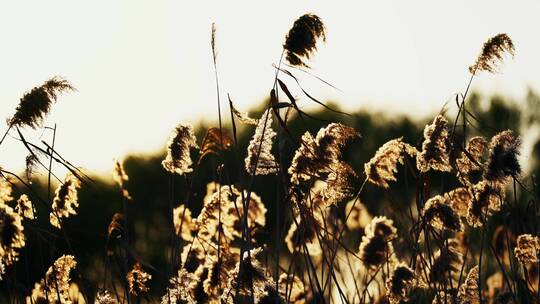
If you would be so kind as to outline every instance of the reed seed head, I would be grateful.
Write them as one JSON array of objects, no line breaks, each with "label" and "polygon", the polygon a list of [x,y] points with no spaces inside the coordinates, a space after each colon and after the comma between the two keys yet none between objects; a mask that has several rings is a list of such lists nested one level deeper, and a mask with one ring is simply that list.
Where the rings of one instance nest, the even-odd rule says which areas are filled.
[{"label": "reed seed head", "polygon": [[3,266],[9,266],[18,260],[19,250],[25,246],[25,236],[23,232],[24,228],[22,224],[22,216],[17,213],[9,205],[0,205],[0,261]]},{"label": "reed seed head", "polygon": [[519,262],[526,265],[536,263],[538,262],[538,254],[540,251],[540,242],[539,238],[530,234],[523,234],[517,237],[517,245],[515,249],[514,248],[514,253]]},{"label": "reed seed head", "polygon": [[505,54],[511,55],[513,57],[515,53],[515,48],[513,43],[510,37],[505,33],[500,33],[488,39],[484,44],[482,50],[475,63],[469,67],[469,73],[474,74],[478,71],[483,71],[491,73],[494,73],[498,71],[498,66],[502,61]]},{"label": "reed seed head", "polygon": [[409,290],[413,287],[414,283],[415,275],[413,270],[406,265],[401,263],[396,265],[391,275],[387,281],[386,286],[388,299],[390,304],[396,304],[401,303],[401,301],[407,300],[407,295]]},{"label": "reed seed head", "polygon": [[383,188],[388,188],[389,186],[388,181],[396,181],[395,174],[397,171],[397,163],[403,164],[404,153],[406,153],[412,156],[416,156],[416,149],[413,147],[403,142],[402,138],[398,138],[389,141],[379,148],[372,159],[364,165],[364,170],[369,182]]},{"label": "reed seed head", "polygon": [[162,165],[166,171],[181,175],[194,171],[189,167],[193,164],[190,155],[190,148],[198,148],[198,147],[192,126],[187,124],[178,124],[174,131],[170,137],[167,146],[167,153],[166,158],[162,161]]},{"label": "reed seed head", "polygon": [[321,19],[317,15],[311,14],[305,14],[296,20],[286,36],[285,42],[283,46],[286,53],[286,58],[289,63],[296,66],[300,66],[309,67],[305,60],[310,59],[310,58],[316,49],[317,40],[319,39],[326,40],[325,26]]},{"label": "reed seed head", "polygon": [[362,239],[359,249],[359,255],[362,262],[366,268],[375,269],[381,265],[387,263],[393,264],[395,261],[394,250],[392,242],[397,236],[397,230],[393,225],[393,221],[383,216],[376,216],[365,229],[365,234]]},{"label": "reed seed head", "polygon": [[137,262],[134,265],[132,269],[127,273],[126,278],[129,287],[129,291],[132,295],[137,296],[141,295],[148,292],[149,288],[147,283],[151,280],[152,276],[144,271],[141,264]]},{"label": "reed seed head", "polygon": [[458,303],[463,304],[480,304],[478,285],[479,275],[479,266],[474,266],[468,273],[464,283],[460,286],[457,295]]},{"label": "reed seed head", "polygon": [[460,217],[448,202],[444,196],[437,195],[429,199],[426,203],[422,211],[423,215],[425,221],[434,228],[440,230],[447,229],[453,231],[462,231],[463,229],[462,223]]},{"label": "reed seed head", "polygon": [[520,137],[515,137],[512,131],[506,130],[495,135],[491,140],[489,147],[489,155],[486,170],[483,177],[488,181],[504,183],[509,177],[518,177],[521,173],[521,167],[518,160],[519,153],[519,149],[521,142]]},{"label": "reed seed head", "polygon": [[77,213],[76,209],[79,205],[77,198],[78,194],[78,188],[80,188],[80,182],[73,174],[69,173],[66,176],[64,181],[56,190],[52,205],[52,210],[50,214],[50,224],[59,229],[61,228],[62,218],[67,218],[72,215],[76,215]]},{"label": "reed seed head", "polygon": [[424,141],[422,145],[422,151],[417,154],[417,167],[419,171],[426,172],[431,169],[433,170],[447,172],[451,171],[449,156],[450,145],[447,126],[447,121],[443,116],[439,114],[434,119],[432,123],[427,125],[424,129]]},{"label": "reed seed head", "polygon": [[43,121],[49,112],[52,104],[57,100],[59,94],[69,91],[74,91],[75,89],[68,81],[60,77],[55,76],[38,87],[34,87],[30,92],[25,93],[21,99],[14,115],[8,122],[9,126],[28,126],[34,129],[42,125]]},{"label": "reed seed head", "polygon": [[276,136],[276,132],[272,128],[273,119],[272,118],[272,113],[270,109],[267,109],[259,120],[254,134],[249,144],[247,156],[245,160],[246,171],[251,175],[267,175],[276,173],[278,170],[278,165],[271,151],[274,137]]}]

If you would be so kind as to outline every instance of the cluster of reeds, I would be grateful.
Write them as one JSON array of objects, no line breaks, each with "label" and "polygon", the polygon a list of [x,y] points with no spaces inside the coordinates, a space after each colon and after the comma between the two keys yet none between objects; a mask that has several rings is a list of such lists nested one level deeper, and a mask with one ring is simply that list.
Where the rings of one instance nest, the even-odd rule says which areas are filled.
[{"label": "cluster of reeds", "polygon": [[[452,125],[442,112],[426,125],[421,143],[407,143],[401,138],[389,139],[360,170],[349,165],[342,155],[347,143],[360,139],[362,131],[339,123],[329,123],[315,134],[307,132],[298,138],[287,127],[288,119],[295,114],[304,119],[313,119],[300,109],[284,78],[293,82],[308,99],[321,103],[303,89],[292,70],[308,67],[307,61],[314,53],[318,39],[326,39],[325,26],[318,16],[307,14],[297,20],[286,37],[267,106],[261,117],[254,119],[236,109],[229,98],[231,135],[224,127],[218,87],[219,127],[210,128],[199,144],[191,125],[179,123],[170,137],[162,167],[172,176],[179,175],[190,185],[199,164],[209,158],[215,160],[215,180],[208,184],[201,212],[195,213],[189,197],[181,203],[171,201],[169,210],[171,238],[167,257],[169,269],[156,269],[131,249],[128,225],[133,221],[126,207],[132,199],[127,187],[129,178],[121,162],[115,162],[113,179],[118,185],[124,206],[112,218],[107,231],[104,277],[93,294],[83,293],[69,275],[77,264],[77,252],[51,252],[48,269],[29,293],[19,287],[13,276],[20,250],[25,246],[25,226],[37,216],[34,204],[42,204],[49,210],[50,226],[47,235],[65,235],[63,223],[78,214],[77,190],[92,181],[79,170],[61,157],[51,144],[36,145],[26,141],[20,128],[40,126],[57,94],[74,88],[66,81],[56,77],[25,94],[13,117],[8,120],[8,132],[14,127],[30,155],[30,164],[42,166],[48,171],[49,197],[42,198],[27,180],[3,169],[0,184],[0,275],[13,286],[12,300],[24,299],[27,303],[127,303],[144,301],[167,303],[521,303],[538,303],[540,292],[539,262],[540,240],[535,229],[515,231],[500,226],[489,241],[487,226],[493,216],[506,212],[516,201],[516,196],[530,193],[523,179],[519,158],[520,138],[510,130],[503,130],[491,138],[467,135],[466,93],[462,95],[459,111]],[[401,218],[371,214],[359,198],[373,186],[391,191],[399,170],[409,170],[416,181],[416,201],[402,203],[409,207],[410,214]],[[501,34],[488,40],[476,62],[469,68],[473,76],[480,71],[493,72],[505,53],[514,55],[513,43],[507,35]],[[229,166],[222,156],[228,151],[243,155],[237,140],[237,129],[256,126],[240,167]],[[274,178],[278,194],[275,202],[265,201],[252,189],[262,176]],[[441,172],[459,186],[442,193],[432,193],[430,186],[433,176]],[[56,178],[51,169],[53,159],[70,171],[52,194],[50,178]],[[282,144],[285,140],[297,146],[293,160],[283,160]],[[278,220],[271,231],[267,226],[267,207],[275,203]],[[211,43],[217,82],[216,29],[213,25]],[[166,290],[151,290],[151,280],[167,281]],[[30,192],[16,199],[11,196],[15,184]],[[260,242],[260,232],[276,237],[273,245]],[[471,246],[469,241],[472,234],[480,234],[480,246]],[[233,172],[240,177],[232,184],[228,178]],[[532,197],[531,210],[537,211],[537,199]],[[463,120],[463,132],[459,132],[458,123],[460,116]],[[356,235],[359,242],[351,244],[349,235]],[[108,243],[114,241],[123,245],[113,248]],[[290,65],[281,64],[284,55]]]}]

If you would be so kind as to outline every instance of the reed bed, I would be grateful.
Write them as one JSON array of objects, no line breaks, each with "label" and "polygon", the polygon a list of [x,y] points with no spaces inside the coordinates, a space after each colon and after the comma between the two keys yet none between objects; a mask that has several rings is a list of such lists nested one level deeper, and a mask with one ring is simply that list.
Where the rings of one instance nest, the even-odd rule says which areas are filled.
[{"label": "reed bed", "polygon": [[[82,252],[73,251],[64,223],[77,220],[80,204],[92,204],[78,201],[78,191],[93,184],[94,180],[61,156],[54,146],[56,127],[43,126],[47,114],[61,94],[76,90],[66,79],[54,77],[25,94],[12,117],[8,118],[6,134],[16,138],[29,151],[25,176],[1,168],[0,191],[0,272],[7,301],[20,303],[326,303],[540,303],[538,197],[520,163],[521,139],[515,130],[498,130],[489,138],[475,130],[476,118],[468,109],[468,93],[476,74],[496,72],[505,58],[514,55],[514,46],[509,35],[500,34],[488,39],[469,69],[471,75],[465,92],[456,96],[457,115],[449,117],[446,107],[426,124],[418,142],[408,142],[402,137],[389,138],[361,168],[350,165],[343,153],[350,143],[361,140],[363,130],[338,122],[324,121],[324,126],[316,133],[295,134],[288,125],[293,117],[306,121],[318,119],[300,109],[296,101],[301,97],[316,103],[332,114],[339,111],[316,99],[302,87],[297,74],[309,71],[309,61],[327,35],[323,19],[307,13],[296,20],[285,38],[267,103],[260,116],[252,117],[236,108],[230,96],[225,104],[220,96],[216,37],[216,26],[212,24],[211,43],[216,80],[216,106],[219,125],[208,130],[200,142],[192,125],[180,123],[171,132],[162,166],[169,176],[169,184],[162,187],[169,197],[165,227],[169,231],[164,268],[156,268],[132,246],[136,237],[130,228],[137,220],[129,208],[136,197],[128,187],[130,178],[121,161],[115,161],[113,178],[122,204],[110,219],[103,248],[101,276],[92,288],[80,288],[89,281],[79,275],[73,278]],[[17,270],[30,232],[39,236],[44,252],[37,253],[44,265],[39,282],[18,281]],[[395,185],[404,182],[415,197],[380,210],[398,209],[404,211],[374,214],[362,201],[368,191],[380,191],[391,194]],[[200,170],[212,170],[213,180],[208,184],[201,211],[194,207],[195,179]],[[53,140],[34,144],[24,137],[25,128],[43,128],[53,133]],[[47,193],[40,193],[29,180],[35,168],[47,171]],[[256,191],[262,182],[274,192],[274,200],[264,200]],[[246,148],[238,140],[240,130],[254,130]],[[65,167],[69,173],[61,180],[52,170],[53,161]],[[52,240],[63,239],[67,245],[65,252],[46,245]],[[33,223],[36,217],[48,217],[49,226],[38,229]],[[179,186],[187,194],[181,203],[173,199]],[[524,205],[530,216],[523,220],[514,216]],[[284,151],[286,145],[295,146],[295,151],[290,159]],[[504,218],[506,223],[493,229],[493,218]],[[268,213],[271,207],[275,215],[270,227]],[[444,180],[445,188],[434,186],[439,178]],[[162,289],[153,289],[152,281],[161,282]]]}]

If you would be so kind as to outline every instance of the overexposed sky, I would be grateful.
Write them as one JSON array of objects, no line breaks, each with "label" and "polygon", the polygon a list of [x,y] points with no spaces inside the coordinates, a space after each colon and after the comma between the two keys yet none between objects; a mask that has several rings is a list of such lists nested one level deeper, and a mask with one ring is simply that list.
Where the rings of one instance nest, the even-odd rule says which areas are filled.
[{"label": "overexposed sky", "polygon": [[[229,92],[238,107],[245,111],[259,104],[271,87],[274,74],[272,64],[278,61],[285,34],[298,16],[310,12],[320,15],[327,27],[327,44],[321,44],[312,62],[313,72],[337,86],[339,91],[316,82],[305,80],[310,92],[321,99],[334,99],[348,111],[363,107],[415,114],[427,114],[436,110],[455,93],[463,90],[469,77],[467,68],[476,58],[484,41],[497,33],[507,32],[516,45],[516,58],[506,61],[499,75],[480,74],[472,86],[487,93],[498,93],[520,98],[530,86],[540,91],[540,1],[534,1],[269,1],[162,1],[110,0],[78,1],[37,0],[0,2],[0,120],[10,117],[23,93],[54,75],[61,75],[73,83],[79,91],[61,96],[46,124],[58,124],[57,148],[70,160],[90,170],[105,171],[112,167],[112,160],[129,152],[151,152],[163,147],[170,132],[178,122],[197,122],[202,118],[209,122],[217,118],[215,90],[210,45],[211,24],[215,21],[217,29],[218,65],[223,98]],[[17,170],[23,168],[25,153],[11,137],[0,148],[0,166]],[[51,133],[44,133],[43,139],[49,139]]]}]

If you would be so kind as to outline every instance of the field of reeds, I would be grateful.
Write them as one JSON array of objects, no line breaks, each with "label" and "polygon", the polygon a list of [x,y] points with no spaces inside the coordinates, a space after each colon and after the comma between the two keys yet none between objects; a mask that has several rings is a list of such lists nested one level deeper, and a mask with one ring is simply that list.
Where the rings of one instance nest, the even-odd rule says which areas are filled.
[{"label": "field of reeds", "polygon": [[[148,157],[133,156],[114,162],[112,178],[93,176],[55,150],[56,124],[45,120],[57,100],[69,98],[76,90],[68,80],[55,76],[24,94],[13,115],[7,118],[7,126],[0,143],[11,139],[26,148],[26,172],[13,172],[8,164],[0,163],[0,302],[5,303],[442,303],[540,303],[540,236],[537,175],[540,171],[538,130],[540,97],[531,91],[524,106],[496,97],[486,99],[473,92],[475,75],[494,73],[516,52],[511,38],[503,33],[487,39],[483,46],[465,46],[480,49],[478,57],[471,59],[470,78],[463,81],[467,89],[443,106],[440,112],[426,120],[387,116],[382,113],[343,113],[338,105],[322,102],[303,88],[298,74],[319,80],[320,85],[332,89],[332,84],[310,72],[309,61],[327,35],[323,21],[314,14],[300,16],[286,35],[268,97],[262,107],[250,115],[236,107],[230,96],[220,96],[215,25],[209,38],[216,78],[216,126],[194,126],[180,122],[170,135],[164,155]],[[305,113],[297,103],[298,98],[308,99],[321,109],[316,113]],[[25,132],[39,130],[46,134],[39,143],[28,140]],[[523,135],[528,138],[529,151],[523,152]],[[68,173],[58,177],[58,167]]]}]

